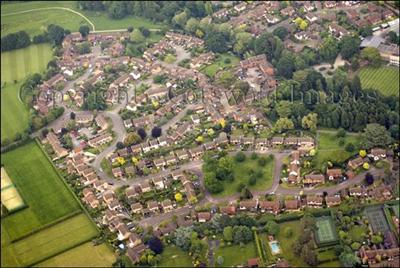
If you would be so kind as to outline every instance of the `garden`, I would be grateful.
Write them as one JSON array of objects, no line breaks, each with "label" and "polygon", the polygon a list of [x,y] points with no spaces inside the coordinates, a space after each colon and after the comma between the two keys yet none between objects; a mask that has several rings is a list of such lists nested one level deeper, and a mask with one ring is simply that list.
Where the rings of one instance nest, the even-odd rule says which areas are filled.
[{"label": "garden", "polygon": [[216,58],[215,62],[200,69],[203,73],[210,77],[214,77],[218,71],[226,69],[236,65],[239,63],[239,58],[235,56],[228,54],[219,54]]}]

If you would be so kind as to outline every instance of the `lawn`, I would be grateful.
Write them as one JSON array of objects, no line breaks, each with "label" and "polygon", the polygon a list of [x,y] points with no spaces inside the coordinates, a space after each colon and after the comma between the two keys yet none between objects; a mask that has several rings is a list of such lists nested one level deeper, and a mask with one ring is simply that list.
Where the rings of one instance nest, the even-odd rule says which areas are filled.
[{"label": "lawn", "polygon": [[[201,69],[201,73],[202,72],[210,77],[214,77],[216,73],[220,70],[236,65],[239,63],[239,58],[232,55],[226,54],[220,54],[218,59],[212,64],[204,67]],[[229,63],[225,63],[226,58],[227,59],[230,59],[231,62]]]},{"label": "lawn", "polygon": [[95,246],[90,242],[87,242],[63,253],[38,264],[37,267],[63,267],[67,266],[80,267],[111,267],[114,262],[116,258],[114,253],[107,245],[103,244]]},{"label": "lawn", "polygon": [[365,89],[372,88],[377,90],[384,95],[388,96],[392,95],[399,96],[399,71],[398,67],[390,66],[383,66],[378,68],[367,67],[363,68],[359,71],[359,74],[361,81],[362,88]]},{"label": "lawn", "polygon": [[161,256],[162,256],[162,258],[158,266],[161,267],[193,267],[192,260],[192,259],[188,254],[177,247],[173,245],[167,245],[169,246],[165,246]]},{"label": "lawn", "polygon": [[[1,53],[1,82],[2,86],[1,91],[1,139],[13,139],[16,133],[22,133],[28,126],[28,119],[29,113],[27,107],[19,100],[19,91],[21,83],[26,76],[37,72],[40,73],[46,70],[47,63],[52,59],[52,50],[50,44],[42,44],[38,45],[32,45],[26,48]],[[19,81],[16,83],[13,81]]]},{"label": "lawn", "polygon": [[[248,156],[244,162],[239,163],[234,160],[234,165],[233,169],[234,175],[234,182],[229,182],[227,181],[223,182],[224,191],[220,193],[215,195],[219,197],[228,196],[232,195],[238,192],[237,189],[240,183],[248,185],[249,175],[251,170],[255,171],[262,170],[264,175],[260,178],[257,178],[256,184],[249,186],[249,190],[256,190],[260,191],[269,189],[272,185],[273,179],[274,159],[269,160],[265,166],[261,167],[258,163],[258,158],[254,160]],[[266,157],[265,155],[262,156]]]},{"label": "lawn", "polygon": [[[97,230],[91,221],[87,217],[84,213],[78,215],[61,222],[48,228],[44,229],[29,236],[28,237],[6,246],[12,250],[7,253],[12,253],[20,266],[29,266],[83,242],[89,240],[97,235]],[[11,264],[2,262],[2,266],[7,266]]]},{"label": "lawn", "polygon": [[154,23],[147,19],[131,16],[126,17],[118,20],[110,19],[105,12],[87,11],[79,10],[76,1],[35,1],[35,2],[3,4],[1,12],[2,16],[2,30],[1,34],[2,36],[9,33],[24,30],[33,36],[43,32],[49,24],[56,24],[72,31],[78,31],[80,25],[84,24],[88,25],[89,23],[82,17],[67,10],[59,10],[55,9],[51,10],[34,10],[26,13],[15,15],[3,15],[15,12],[27,11],[32,9],[56,7],[60,7],[69,8],[82,14],[95,25],[96,30],[126,29],[129,25],[135,28],[142,26],[151,29],[160,29],[162,25]]},{"label": "lawn", "polygon": [[2,230],[7,232],[12,241],[35,229],[39,228],[60,218],[80,210],[80,206],[74,198],[71,192],[68,190],[55,171],[52,165],[35,142],[30,143],[2,155],[1,162],[5,167],[9,176],[17,188],[24,201],[29,207],[8,216],[1,220]]},{"label": "lawn", "polygon": [[[288,221],[290,222],[286,222],[279,224],[281,230],[278,235],[277,238],[279,242],[282,252],[283,257],[294,267],[308,267],[299,256],[295,255],[292,248],[294,243],[295,242],[302,231],[300,221]],[[293,231],[293,235],[289,238],[284,236],[284,230],[286,227],[290,227]]]},{"label": "lawn", "polygon": [[368,233],[368,229],[366,226],[362,225],[356,225],[352,226],[348,233],[348,234],[352,241],[358,242],[362,243],[361,242],[365,240],[364,235]]},{"label": "lawn", "polygon": [[[237,245],[221,247],[215,250],[215,256],[214,254],[215,263],[216,267],[229,267],[246,264],[247,266],[247,260],[249,259],[258,257],[257,249],[253,241],[249,243],[242,246],[244,247],[240,247],[240,245]],[[221,266],[217,262],[218,256],[222,256],[224,260]]]},{"label": "lawn", "polygon": [[[336,134],[332,133],[323,132],[319,132],[318,139],[318,150],[332,150],[343,149],[344,146],[340,146],[339,143],[339,139],[342,139],[336,137]],[[343,138],[345,143],[345,144],[349,143],[353,143],[356,147],[359,142],[359,137],[356,135],[347,135]]]}]

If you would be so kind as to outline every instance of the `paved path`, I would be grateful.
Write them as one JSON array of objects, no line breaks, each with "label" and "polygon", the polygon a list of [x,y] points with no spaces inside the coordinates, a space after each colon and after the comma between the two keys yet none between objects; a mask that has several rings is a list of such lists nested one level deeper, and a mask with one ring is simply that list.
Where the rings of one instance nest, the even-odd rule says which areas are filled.
[{"label": "paved path", "polygon": [[14,15],[17,15],[32,12],[46,10],[63,10],[68,11],[80,16],[86,20],[90,25],[92,27],[92,31],[95,31],[95,25],[85,16],[81,13],[69,8],[63,7],[48,7],[44,8],[40,8],[32,9],[21,11],[3,14],[1,14],[2,17]]}]

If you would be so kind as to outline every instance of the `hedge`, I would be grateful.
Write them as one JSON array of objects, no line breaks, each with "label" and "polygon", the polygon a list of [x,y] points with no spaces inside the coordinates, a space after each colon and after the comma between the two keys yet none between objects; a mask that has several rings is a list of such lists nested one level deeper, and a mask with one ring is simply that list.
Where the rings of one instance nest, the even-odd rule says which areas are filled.
[{"label": "hedge", "polygon": [[277,216],[275,220],[277,223],[281,223],[289,221],[297,220],[302,218],[304,214],[303,212],[293,212],[295,213],[286,214],[282,214]]}]

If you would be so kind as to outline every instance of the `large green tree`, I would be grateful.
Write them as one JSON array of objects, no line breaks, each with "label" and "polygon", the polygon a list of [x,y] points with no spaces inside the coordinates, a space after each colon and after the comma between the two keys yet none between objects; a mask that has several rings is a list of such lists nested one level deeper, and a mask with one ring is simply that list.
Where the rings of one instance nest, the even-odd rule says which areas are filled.
[{"label": "large green tree", "polygon": [[376,123],[372,123],[367,125],[362,134],[363,143],[362,141],[362,143],[365,148],[368,149],[376,147],[383,147],[383,148],[389,145],[392,141],[392,139],[389,132],[387,131],[385,127]]}]

